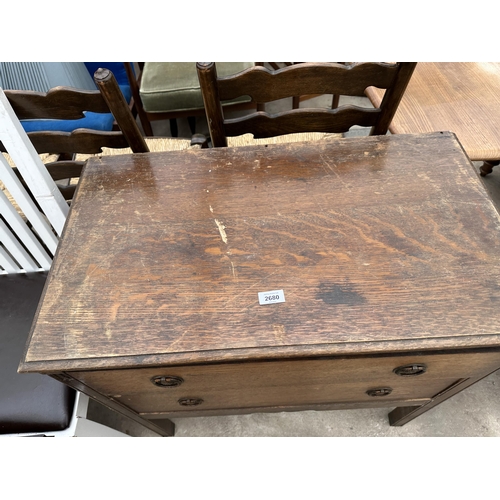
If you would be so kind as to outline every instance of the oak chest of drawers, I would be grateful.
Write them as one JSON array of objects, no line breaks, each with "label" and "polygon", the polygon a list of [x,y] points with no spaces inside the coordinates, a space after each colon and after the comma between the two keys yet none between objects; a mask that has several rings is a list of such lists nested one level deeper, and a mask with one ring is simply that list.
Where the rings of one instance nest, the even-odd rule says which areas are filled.
[{"label": "oak chest of drawers", "polygon": [[[496,316],[500,302],[499,216],[455,136],[449,133],[340,139],[303,143],[115,156],[89,161],[81,179],[33,327],[20,371],[46,372],[166,436],[173,433],[172,417],[315,409],[391,407],[390,423],[401,425],[500,368],[500,333]],[[258,292],[282,297],[266,303]]]}]

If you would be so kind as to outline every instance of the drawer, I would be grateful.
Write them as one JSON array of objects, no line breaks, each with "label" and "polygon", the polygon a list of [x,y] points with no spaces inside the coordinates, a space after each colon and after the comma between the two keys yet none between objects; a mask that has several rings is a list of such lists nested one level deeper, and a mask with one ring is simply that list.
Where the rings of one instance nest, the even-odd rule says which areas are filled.
[{"label": "drawer", "polygon": [[[163,413],[172,414],[191,410],[198,412],[207,410],[276,407],[340,403],[372,404],[395,401],[431,398],[460,379],[486,375],[500,366],[500,353],[467,353],[463,354],[452,354],[357,358],[330,358],[213,364],[101,371],[73,372],[72,376],[98,392],[118,401],[139,413]],[[418,373],[420,364],[422,373]]]}]

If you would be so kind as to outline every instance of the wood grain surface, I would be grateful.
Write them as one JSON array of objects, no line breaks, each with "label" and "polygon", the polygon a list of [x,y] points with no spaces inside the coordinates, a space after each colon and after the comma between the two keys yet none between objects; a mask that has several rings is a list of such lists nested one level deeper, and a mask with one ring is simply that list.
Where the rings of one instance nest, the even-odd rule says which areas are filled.
[{"label": "wood grain surface", "polygon": [[[451,131],[455,133],[472,161],[481,160],[500,160],[500,63],[480,63],[464,62],[442,63],[423,63],[417,65],[389,129],[394,134],[426,133],[436,131]],[[379,106],[385,90],[371,87],[365,92],[375,106]]]},{"label": "wood grain surface", "polygon": [[[437,133],[418,136],[397,135],[278,145],[127,155],[89,160],[81,179],[35,323],[21,371],[50,371],[159,365],[163,363],[212,361],[380,352],[479,346],[500,347],[500,334],[496,313],[500,298],[499,215],[453,134]],[[259,306],[257,292],[284,289],[286,303]]]}]

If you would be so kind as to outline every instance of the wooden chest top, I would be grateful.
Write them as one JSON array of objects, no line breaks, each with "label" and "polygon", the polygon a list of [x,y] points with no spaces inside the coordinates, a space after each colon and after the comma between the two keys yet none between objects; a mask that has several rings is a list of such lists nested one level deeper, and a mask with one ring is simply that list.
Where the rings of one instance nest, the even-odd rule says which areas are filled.
[{"label": "wooden chest top", "polygon": [[[486,346],[500,346],[500,327],[495,315],[500,303],[499,216],[453,133],[356,138],[291,144],[113,156],[90,160],[81,179],[39,309],[21,371],[56,371],[270,358],[298,357]],[[285,302],[260,306],[257,292],[284,290]]]}]

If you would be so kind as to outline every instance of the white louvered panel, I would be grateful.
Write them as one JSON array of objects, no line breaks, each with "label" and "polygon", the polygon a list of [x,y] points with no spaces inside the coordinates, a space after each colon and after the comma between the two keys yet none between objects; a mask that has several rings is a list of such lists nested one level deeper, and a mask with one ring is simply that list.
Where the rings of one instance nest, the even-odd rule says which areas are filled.
[{"label": "white louvered panel", "polygon": [[[69,210],[68,206],[62,195],[37,153],[20,123],[3,91],[0,88],[0,138],[31,192],[56,232],[60,236]],[[0,176],[9,191],[47,245],[53,254],[57,245],[57,240],[52,233],[47,233],[45,227],[35,225],[36,217],[33,210],[34,205],[30,198],[26,198],[19,189],[20,184],[4,157],[0,157],[3,167]],[[35,220],[31,219],[35,216]]]},{"label": "white louvered panel", "polygon": [[[52,258],[43,247],[33,233],[2,191],[0,191],[0,213],[14,232],[31,254],[39,263],[44,270],[48,270],[50,267],[52,262]],[[37,215],[42,219],[41,223],[45,223],[42,214]]]},{"label": "white louvered panel", "polygon": [[33,259],[29,254],[22,246],[19,242],[16,237],[0,218],[0,240],[5,248],[22,267],[25,271],[39,271],[41,268]]},{"label": "white louvered panel", "polygon": [[14,273],[23,272],[24,270],[20,268],[7,252],[0,243],[0,267],[4,269],[0,269],[0,274],[7,274]]},{"label": "white louvered panel", "polygon": [[[45,219],[41,215],[39,210],[36,206],[15,174],[3,155],[0,155],[0,180],[3,182],[10,194],[14,199],[25,216],[30,222],[51,253],[54,254],[58,243],[58,239]],[[0,138],[1,141],[1,133]]]}]

